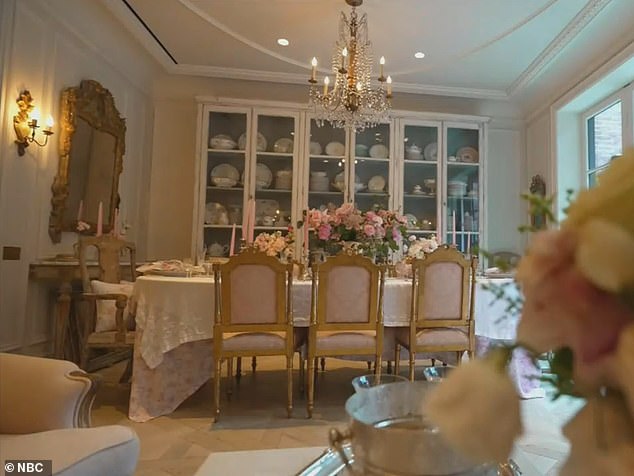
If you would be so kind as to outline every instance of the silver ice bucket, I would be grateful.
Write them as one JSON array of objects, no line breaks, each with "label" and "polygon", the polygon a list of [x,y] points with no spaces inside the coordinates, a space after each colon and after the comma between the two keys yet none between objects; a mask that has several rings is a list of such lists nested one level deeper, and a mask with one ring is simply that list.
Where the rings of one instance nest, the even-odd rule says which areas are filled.
[{"label": "silver ice bucket", "polygon": [[[423,414],[424,401],[428,393],[437,383],[420,381],[397,383],[372,387],[361,393],[355,394],[347,400],[345,408],[350,420],[349,426],[345,431],[331,430],[330,437],[332,447],[339,451],[342,458],[348,465],[351,474],[415,476],[479,475],[496,474],[481,466],[476,466],[453,450],[444,440],[436,428],[427,421]],[[350,444],[354,461],[349,462],[343,449]]]}]

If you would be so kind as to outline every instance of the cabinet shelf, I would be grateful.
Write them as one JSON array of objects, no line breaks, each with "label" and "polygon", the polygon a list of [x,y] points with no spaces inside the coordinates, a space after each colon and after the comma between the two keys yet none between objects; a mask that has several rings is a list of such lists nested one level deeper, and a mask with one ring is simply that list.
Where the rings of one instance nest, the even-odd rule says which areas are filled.
[{"label": "cabinet shelf", "polygon": [[477,196],[453,196],[449,195],[448,194],[447,199],[460,200],[477,200],[480,198]]},{"label": "cabinet shelf", "polygon": [[225,187],[211,186],[207,186],[208,191],[209,190],[226,191],[242,191],[245,189],[242,187]]},{"label": "cabinet shelf", "polygon": [[[466,235],[479,235],[479,232],[467,231],[456,230],[456,235],[461,235],[459,234]],[[452,234],[453,234],[453,230],[449,229],[447,229],[448,237]]]},{"label": "cabinet shelf", "polygon": [[257,225],[253,227],[255,228],[253,229],[261,230],[280,231],[284,231],[288,230],[288,226],[269,226]]},{"label": "cabinet shelf", "polygon": [[431,165],[435,167],[436,166],[438,162],[436,161],[429,161],[421,159],[419,160],[411,160],[405,159],[402,161],[406,164],[425,165]]},{"label": "cabinet shelf", "polygon": [[407,229],[406,231],[407,233],[418,234],[436,234],[437,230],[433,229],[434,230],[418,229]]},{"label": "cabinet shelf", "polygon": [[405,199],[406,198],[423,199],[434,199],[434,201],[437,197],[437,195],[414,194],[413,194],[404,194]]},{"label": "cabinet shelf", "polygon": [[320,160],[318,159],[327,160],[331,160],[336,161],[341,160],[345,160],[345,156],[341,156],[323,155],[310,155],[310,159]]},{"label": "cabinet shelf", "polygon": [[289,153],[267,152],[257,152],[257,156],[260,157],[272,158],[277,159],[284,159],[293,158],[294,153]]},{"label": "cabinet shelf", "polygon": [[274,189],[256,189],[256,195],[262,193],[267,193],[284,194],[288,194],[292,193],[292,189],[276,189],[272,188]]},{"label": "cabinet shelf", "polygon": [[[204,228],[221,229],[232,229],[234,225],[233,224],[229,225],[211,224],[204,224]],[[243,227],[240,225],[236,224],[236,229],[240,229]]]},{"label": "cabinet shelf", "polygon": [[387,192],[357,192],[356,191],[355,196],[362,196],[366,197],[377,196],[389,196],[389,193]]},{"label": "cabinet shelf", "polygon": [[309,191],[309,194],[312,195],[343,195],[343,192],[331,191]]},{"label": "cabinet shelf", "polygon": [[477,167],[479,166],[479,162],[474,163],[466,162],[459,162],[455,161],[457,162],[447,162],[447,166],[451,168],[452,167]]},{"label": "cabinet shelf", "polygon": [[356,161],[360,161],[379,162],[389,162],[390,159],[388,158],[378,158],[366,157],[362,157],[356,156],[355,159]]},{"label": "cabinet shelf", "polygon": [[211,153],[218,154],[240,154],[244,155],[245,154],[245,150],[233,149],[218,149],[208,148],[207,151]]}]

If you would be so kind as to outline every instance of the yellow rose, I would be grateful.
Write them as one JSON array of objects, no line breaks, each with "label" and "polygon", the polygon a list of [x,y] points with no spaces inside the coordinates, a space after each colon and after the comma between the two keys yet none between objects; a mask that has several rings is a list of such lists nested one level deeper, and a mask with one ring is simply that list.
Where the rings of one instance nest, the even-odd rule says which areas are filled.
[{"label": "yellow rose", "polygon": [[628,149],[623,156],[612,161],[609,166],[601,176],[599,183],[596,187],[581,191],[575,201],[569,208],[567,219],[563,222],[563,226],[570,226],[578,229],[589,220],[593,218],[601,218],[619,225],[634,236],[634,149]]}]

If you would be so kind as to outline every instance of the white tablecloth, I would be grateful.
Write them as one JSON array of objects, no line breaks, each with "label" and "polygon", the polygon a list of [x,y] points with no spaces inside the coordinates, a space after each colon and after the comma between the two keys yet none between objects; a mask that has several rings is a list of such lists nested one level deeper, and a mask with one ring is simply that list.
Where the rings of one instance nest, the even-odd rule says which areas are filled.
[{"label": "white tablecloth", "polygon": [[[134,290],[134,298],[137,302],[137,335],[135,344],[133,376],[129,412],[129,417],[136,421],[143,421],[172,412],[212,376],[213,370],[211,346],[214,305],[214,290],[212,277],[179,278],[156,276],[144,276],[137,279]],[[517,318],[505,318],[505,303],[495,301],[494,293],[486,289],[487,284],[509,285],[506,289],[510,296],[518,295],[510,279],[490,279],[478,278],[476,289],[475,308],[476,335],[496,340],[512,341],[515,337]],[[408,326],[411,303],[411,281],[404,279],[388,279],[385,284],[384,303],[385,347],[390,356],[393,348],[393,331],[389,328]],[[309,322],[311,282],[297,280],[293,284],[292,297],[294,322],[297,327],[306,327]]]}]

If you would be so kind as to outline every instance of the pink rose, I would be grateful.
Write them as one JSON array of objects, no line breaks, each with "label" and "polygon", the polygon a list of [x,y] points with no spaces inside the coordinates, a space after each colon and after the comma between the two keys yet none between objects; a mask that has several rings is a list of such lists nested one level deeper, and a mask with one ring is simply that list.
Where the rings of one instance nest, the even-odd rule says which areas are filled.
[{"label": "pink rose", "polygon": [[375,236],[376,231],[375,227],[370,224],[365,224],[363,230],[366,236],[371,237]]},{"label": "pink rose", "polygon": [[378,238],[384,238],[386,235],[386,231],[384,227],[380,226],[376,226],[375,229],[375,236]]},{"label": "pink rose", "polygon": [[397,228],[392,228],[392,237],[394,241],[399,242],[402,240],[402,236],[399,229]]},{"label": "pink rose", "polygon": [[323,224],[319,226],[318,231],[318,238],[322,240],[328,240],[330,237],[331,232],[332,228],[329,224]]}]

